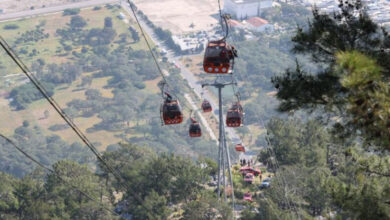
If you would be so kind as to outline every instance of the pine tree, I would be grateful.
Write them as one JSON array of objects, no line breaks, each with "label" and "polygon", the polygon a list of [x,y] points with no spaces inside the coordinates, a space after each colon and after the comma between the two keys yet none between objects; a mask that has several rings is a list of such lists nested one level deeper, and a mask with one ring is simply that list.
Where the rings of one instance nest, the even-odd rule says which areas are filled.
[{"label": "pine tree", "polygon": [[[342,123],[336,123],[337,127],[348,135],[354,132],[359,132],[362,128],[366,140],[375,144],[379,144],[385,149],[390,149],[389,141],[390,131],[387,126],[387,95],[390,73],[390,38],[387,32],[372,21],[365,11],[361,0],[341,1],[339,5],[340,10],[332,15],[320,13],[318,9],[313,9],[313,18],[309,23],[307,29],[299,27],[296,34],[293,38],[294,45],[293,52],[297,54],[310,55],[313,62],[317,64],[319,71],[315,73],[307,73],[298,61],[295,70],[288,69],[282,76],[273,77],[272,82],[278,90],[277,98],[281,101],[278,110],[287,111],[302,109],[312,110],[323,109],[334,116],[340,117]],[[375,82],[365,81],[366,74],[361,71],[375,71],[367,74],[374,78]],[[372,99],[369,104],[363,102],[361,98]],[[359,62],[371,65],[368,69],[362,66]],[[356,86],[365,91],[358,93]],[[366,112],[364,116],[362,111],[376,111],[374,112]],[[355,99],[355,106],[350,105]],[[363,121],[358,117],[364,117]],[[369,94],[363,94],[368,92],[370,88]]]}]

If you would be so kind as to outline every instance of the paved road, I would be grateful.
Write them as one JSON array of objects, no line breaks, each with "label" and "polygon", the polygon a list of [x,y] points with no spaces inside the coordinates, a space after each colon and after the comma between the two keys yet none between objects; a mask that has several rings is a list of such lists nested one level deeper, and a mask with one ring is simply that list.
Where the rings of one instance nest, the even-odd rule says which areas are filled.
[{"label": "paved road", "polygon": [[23,18],[28,17],[40,15],[57,12],[72,8],[83,8],[98,5],[110,3],[115,3],[115,2],[119,3],[119,0],[91,0],[89,1],[66,4],[67,5],[54,6],[42,8],[31,10],[12,13],[6,14],[1,14],[0,17],[0,21],[14,20]]}]

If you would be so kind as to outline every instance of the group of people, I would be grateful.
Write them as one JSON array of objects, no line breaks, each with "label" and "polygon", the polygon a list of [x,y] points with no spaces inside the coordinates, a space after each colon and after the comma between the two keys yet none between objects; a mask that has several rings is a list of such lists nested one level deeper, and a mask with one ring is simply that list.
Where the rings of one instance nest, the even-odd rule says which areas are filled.
[{"label": "group of people", "polygon": [[253,161],[251,158],[250,160],[248,159],[249,160],[244,159],[240,159],[240,165],[243,166],[247,166],[245,165],[249,166],[254,165]]}]

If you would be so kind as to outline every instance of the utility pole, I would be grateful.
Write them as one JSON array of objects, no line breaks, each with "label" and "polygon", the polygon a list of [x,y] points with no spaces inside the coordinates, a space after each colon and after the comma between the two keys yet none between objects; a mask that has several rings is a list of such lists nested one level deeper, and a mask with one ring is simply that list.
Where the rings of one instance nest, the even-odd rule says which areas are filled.
[{"label": "utility pole", "polygon": [[218,200],[220,200],[221,182],[221,167],[222,169],[222,178],[224,189],[224,201],[227,202],[226,187],[227,189],[226,178],[226,172],[225,167],[227,166],[229,176],[229,180],[232,193],[231,196],[232,200],[233,216],[234,216],[235,201],[234,196],[233,179],[231,169],[231,163],[229,150],[226,143],[225,129],[223,115],[222,94],[222,90],[225,86],[230,85],[238,85],[234,82],[224,83],[218,82],[218,77],[215,82],[210,84],[211,83],[202,84],[202,88],[206,86],[210,86],[214,87],[218,89],[219,111],[219,137],[218,160],[218,182],[217,186]]}]

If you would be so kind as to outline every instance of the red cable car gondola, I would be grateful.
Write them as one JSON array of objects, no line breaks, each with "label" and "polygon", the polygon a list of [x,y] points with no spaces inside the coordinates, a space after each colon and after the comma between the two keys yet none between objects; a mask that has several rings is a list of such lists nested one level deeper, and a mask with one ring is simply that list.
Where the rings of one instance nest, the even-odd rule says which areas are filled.
[{"label": "red cable car gondola", "polygon": [[243,121],[243,109],[240,103],[238,102],[234,104],[233,104],[231,108],[228,110],[226,118],[226,123],[227,127],[240,127]]},{"label": "red cable car gondola", "polygon": [[246,150],[245,148],[242,144],[238,144],[235,146],[235,150],[238,152],[244,152],[245,154]]},{"label": "red cable car gondola", "polygon": [[202,107],[203,112],[210,112],[212,111],[212,107],[210,103],[208,102],[210,101],[204,100],[202,103],[201,109]]},{"label": "red cable car gondola", "polygon": [[179,100],[173,100],[171,96],[167,92],[166,94],[167,96],[164,102],[161,107],[161,111],[162,119],[165,125],[178,124],[182,122],[183,120],[183,114],[182,114],[180,105],[178,101]]},{"label": "red cable car gondola", "polygon": [[191,118],[191,122],[189,130],[189,136],[192,137],[200,137],[202,134],[200,124],[193,118]]},{"label": "red cable car gondola", "polygon": [[203,65],[205,72],[213,74],[225,74],[229,73],[233,70],[234,62],[234,57],[237,57],[237,52],[235,48],[227,43],[225,39],[214,41],[209,41],[206,48]]}]

